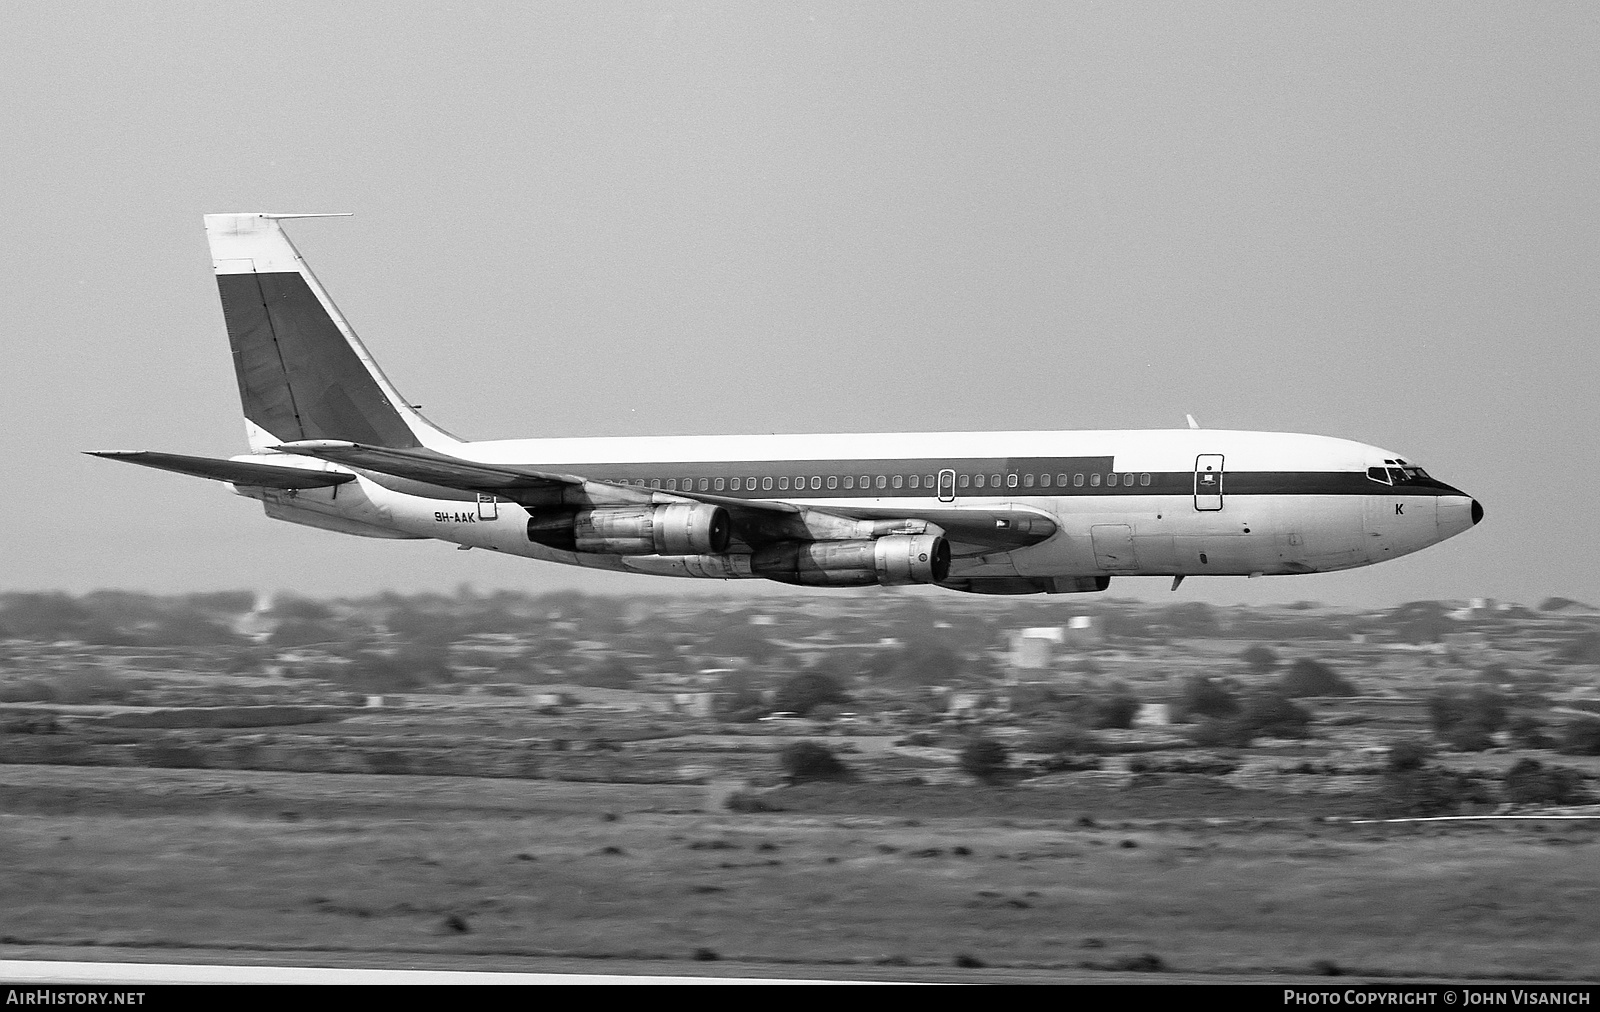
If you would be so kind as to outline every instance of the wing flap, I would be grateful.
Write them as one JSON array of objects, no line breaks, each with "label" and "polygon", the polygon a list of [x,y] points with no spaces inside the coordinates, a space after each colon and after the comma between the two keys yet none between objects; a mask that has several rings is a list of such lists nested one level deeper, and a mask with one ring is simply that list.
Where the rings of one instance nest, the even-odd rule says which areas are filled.
[{"label": "wing flap", "polygon": [[284,489],[301,489],[334,486],[354,480],[356,475],[308,468],[275,465],[147,451],[86,451],[89,455],[132,463],[163,470],[242,485]]}]

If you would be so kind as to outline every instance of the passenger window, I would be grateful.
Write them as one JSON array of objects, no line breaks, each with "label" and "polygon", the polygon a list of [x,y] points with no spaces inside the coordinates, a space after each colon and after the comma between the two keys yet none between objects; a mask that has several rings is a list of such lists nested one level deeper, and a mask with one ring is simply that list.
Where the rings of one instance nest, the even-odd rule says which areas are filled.
[{"label": "passenger window", "polygon": [[650,482],[650,487],[653,489],[661,489],[661,483],[660,479],[652,479]]},{"label": "passenger window", "polygon": [[810,488],[814,490],[819,490],[822,486],[822,480],[820,476],[812,476],[810,479]]},{"label": "passenger window", "polygon": [[1141,473],[1140,478],[1140,486],[1149,486],[1151,483],[1151,473]]},{"label": "passenger window", "polygon": [[863,489],[870,489],[872,484],[870,475],[862,475],[859,480],[859,487]]},{"label": "passenger window", "polygon": [[1084,486],[1084,475],[1080,473],[1073,475],[1073,485],[1076,487],[1080,487]]},{"label": "passenger window", "polygon": [[903,475],[894,475],[892,478],[892,487],[895,489],[899,489],[903,487],[904,483]]},{"label": "passenger window", "polygon": [[789,481],[786,475],[778,478],[778,488],[781,490],[788,490],[788,485]]},{"label": "passenger window", "polygon": [[920,476],[914,474],[909,477],[909,488],[916,489],[920,488],[921,481]]},{"label": "passenger window", "polygon": [[1026,488],[1030,488],[1034,486],[1035,482],[1035,478],[1033,474],[1030,473],[1023,476],[1023,486]]},{"label": "passenger window", "polygon": [[1044,474],[1039,477],[1039,484],[1043,487],[1049,487],[1051,484],[1051,476],[1048,474]]},{"label": "passenger window", "polygon": [[1101,476],[1097,473],[1090,475],[1090,485],[1093,487],[1098,487],[1101,483]]},{"label": "passenger window", "polygon": [[986,477],[982,474],[974,475],[974,485],[978,488],[984,488],[986,484]]},{"label": "passenger window", "polygon": [[698,491],[707,491],[709,487],[708,479],[704,478],[700,478],[698,481]]},{"label": "passenger window", "polygon": [[886,476],[881,475],[876,476],[876,487],[881,490],[886,488],[887,484]]},{"label": "passenger window", "polygon": [[677,487],[676,479],[667,479],[667,490],[675,491]]},{"label": "passenger window", "polygon": [[794,489],[799,490],[805,488],[805,476],[796,476],[794,483]]},{"label": "passenger window", "polygon": [[964,473],[958,476],[958,487],[964,489],[969,487],[970,483],[970,476]]},{"label": "passenger window", "polygon": [[829,475],[827,479],[827,486],[830,490],[838,488],[838,477]]},{"label": "passenger window", "polygon": [[771,490],[773,486],[773,479],[770,477],[762,477],[761,488],[764,490]]},{"label": "passenger window", "polygon": [[923,475],[923,484],[925,488],[931,489],[935,487],[935,478],[931,475]]},{"label": "passenger window", "polygon": [[1134,483],[1134,475],[1131,473],[1125,473],[1122,477],[1122,484],[1126,487],[1132,487]]},{"label": "passenger window", "polygon": [[716,491],[720,492],[724,490],[725,482],[723,478],[716,478],[714,487]]},{"label": "passenger window", "polygon": [[843,487],[848,490],[854,488],[854,477],[847,475],[843,479]]},{"label": "passenger window", "polygon": [[1106,476],[1106,484],[1111,487],[1118,485],[1118,476],[1114,473],[1113,473]]},{"label": "passenger window", "polygon": [[1019,479],[1018,475],[1014,473],[1011,473],[1007,475],[1006,483],[1008,488],[1014,488],[1018,487]]},{"label": "passenger window", "polygon": [[1001,476],[998,474],[990,474],[990,481],[991,487],[996,488],[1001,487]]}]

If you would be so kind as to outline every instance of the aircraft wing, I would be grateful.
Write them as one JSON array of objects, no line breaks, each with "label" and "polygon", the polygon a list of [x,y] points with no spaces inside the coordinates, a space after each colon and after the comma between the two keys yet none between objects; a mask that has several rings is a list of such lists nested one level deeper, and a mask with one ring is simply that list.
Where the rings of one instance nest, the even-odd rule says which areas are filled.
[{"label": "aircraft wing", "polygon": [[353,474],[290,466],[284,466],[146,451],[86,451],[89,455],[138,464],[158,469],[242,485],[286,489],[301,489],[334,486],[354,480]]},{"label": "aircraft wing", "polygon": [[958,556],[1022,548],[1054,535],[1057,524],[1043,513],[1011,508],[908,510],[891,507],[813,507],[781,501],[755,500],[687,491],[666,491],[507,464],[480,463],[423,448],[394,448],[331,440],[307,440],[281,444],[277,449],[400,478],[461,490],[502,496],[531,509],[582,503],[596,506],[693,500],[726,508],[738,539],[751,546],[777,541],[877,536],[858,532],[864,527],[889,529],[907,521],[921,521],[942,528]]},{"label": "aircraft wing", "polygon": [[559,494],[567,489],[584,486],[585,480],[576,476],[547,472],[511,465],[489,464],[471,461],[423,448],[391,448],[334,440],[306,440],[282,444],[273,448],[285,452],[327,460],[348,466],[454,489],[502,495],[513,501],[548,499],[551,493]]}]

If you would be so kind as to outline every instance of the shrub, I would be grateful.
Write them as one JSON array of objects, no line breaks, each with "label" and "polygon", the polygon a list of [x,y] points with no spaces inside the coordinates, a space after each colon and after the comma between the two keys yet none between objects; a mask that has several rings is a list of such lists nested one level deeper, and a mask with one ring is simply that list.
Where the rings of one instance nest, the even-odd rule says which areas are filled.
[{"label": "shrub", "polygon": [[1555,743],[1544,731],[1544,723],[1532,714],[1522,713],[1513,717],[1509,722],[1508,732],[1513,742],[1520,747],[1534,749],[1547,749],[1553,747]]},{"label": "shrub", "polygon": [[825,746],[809,740],[788,745],[781,753],[781,765],[791,782],[797,783],[848,779],[850,775],[848,768]]},{"label": "shrub", "polygon": [[1537,760],[1526,758],[1518,761],[1504,776],[1504,789],[1506,800],[1514,804],[1579,804],[1589,801],[1589,796],[1584,787],[1584,777],[1581,772],[1567,767],[1552,766],[1546,767]]},{"label": "shrub", "polygon": [[1255,734],[1252,728],[1241,719],[1204,718],[1190,734],[1191,740],[1198,746],[1206,748],[1246,748],[1253,742]]},{"label": "shrub", "polygon": [[1244,662],[1252,673],[1258,675],[1268,674],[1278,666],[1279,659],[1276,653],[1266,646],[1260,644],[1256,644],[1240,652],[1239,659]]},{"label": "shrub", "polygon": [[1494,685],[1517,682],[1517,675],[1503,664],[1495,663],[1480,669],[1477,673],[1477,680],[1487,684]]},{"label": "shrub", "polygon": [[1309,712],[1294,703],[1286,696],[1271,692],[1261,692],[1250,695],[1238,719],[1257,734],[1283,738],[1299,738],[1307,736],[1312,717]]},{"label": "shrub", "polygon": [[1035,734],[1027,741],[1028,750],[1052,755],[1093,753],[1099,750],[1100,740],[1091,732],[1079,726],[1069,724],[1053,730]]},{"label": "shrub", "polygon": [[1382,778],[1378,799],[1379,811],[1394,817],[1425,817],[1457,813],[1466,806],[1490,804],[1492,800],[1485,786],[1474,778],[1435,766],[1424,766],[1404,771],[1389,771]]},{"label": "shrub", "polygon": [[949,684],[958,679],[968,666],[962,657],[953,650],[939,643],[918,640],[908,644],[891,653],[880,657],[873,665],[874,680],[905,687]]},{"label": "shrub", "polygon": [[612,655],[602,658],[589,669],[570,675],[575,683],[599,688],[628,689],[638,677],[629,662],[620,657]]},{"label": "shrub", "polygon": [[1075,755],[1064,753],[1056,753],[1045,759],[1041,765],[1048,772],[1070,772],[1100,770],[1103,765],[1103,760],[1096,756]]},{"label": "shrub", "polygon": [[1124,729],[1131,728],[1135,717],[1142,705],[1138,699],[1126,691],[1120,691],[1109,695],[1092,700],[1087,707],[1088,726],[1097,729]]},{"label": "shrub", "polygon": [[1354,686],[1326,664],[1309,658],[1301,658],[1295,662],[1279,681],[1279,690],[1287,697],[1352,696],[1357,694]]},{"label": "shrub", "polygon": [[1004,779],[1009,767],[1009,751],[1002,743],[986,737],[979,737],[969,742],[961,751],[959,759],[960,768],[965,772],[986,783],[994,783]]},{"label": "shrub", "polygon": [[1234,716],[1242,709],[1241,705],[1231,693],[1211,679],[1200,676],[1192,676],[1185,684],[1174,710],[1174,719],[1183,722],[1191,722],[1197,717],[1222,719]]},{"label": "shrub", "polygon": [[1495,747],[1495,742],[1491,733],[1479,725],[1471,723],[1459,723],[1442,732],[1440,736],[1448,745],[1459,751],[1475,752],[1482,751]]},{"label": "shrub", "polygon": [[1176,757],[1138,757],[1129,762],[1129,771],[1135,773],[1176,773],[1224,776],[1236,771],[1240,765],[1238,761],[1218,756],[1192,758]]},{"label": "shrub", "polygon": [[1503,727],[1507,720],[1509,703],[1506,698],[1494,690],[1480,686],[1464,692],[1457,691],[1438,693],[1429,698],[1428,706],[1431,723],[1437,735],[1454,747],[1466,751],[1480,751],[1493,745],[1492,734]]},{"label": "shrub", "polygon": [[1418,739],[1410,739],[1396,742],[1390,746],[1386,762],[1386,769],[1391,772],[1405,772],[1421,769],[1433,758],[1433,748],[1425,741]]},{"label": "shrub", "polygon": [[850,698],[840,683],[831,676],[818,672],[802,672],[791,677],[777,690],[773,709],[782,712],[790,712],[800,716],[806,716],[817,706],[828,703],[846,703]]},{"label": "shrub", "polygon": [[735,792],[727,797],[724,803],[725,807],[732,811],[743,813],[783,811],[782,807],[768,800],[760,794],[751,792]]},{"label": "shrub", "polygon": [[1568,722],[1562,729],[1558,749],[1562,754],[1591,756],[1600,754],[1600,720],[1579,718]]},{"label": "shrub", "polygon": [[1590,631],[1577,636],[1553,655],[1553,659],[1559,662],[1578,664],[1600,664],[1600,631]]}]

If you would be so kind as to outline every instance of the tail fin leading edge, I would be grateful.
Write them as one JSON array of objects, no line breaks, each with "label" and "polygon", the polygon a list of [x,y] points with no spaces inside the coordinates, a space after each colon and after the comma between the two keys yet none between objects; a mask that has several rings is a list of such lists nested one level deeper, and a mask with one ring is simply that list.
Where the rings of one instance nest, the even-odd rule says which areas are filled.
[{"label": "tail fin leading edge", "polygon": [[204,217],[252,449],[258,451],[280,443],[306,439],[336,439],[390,447],[447,447],[459,441],[430,424],[402,399],[366,350],[282,230],[278,219],[324,215],[210,214]]}]

